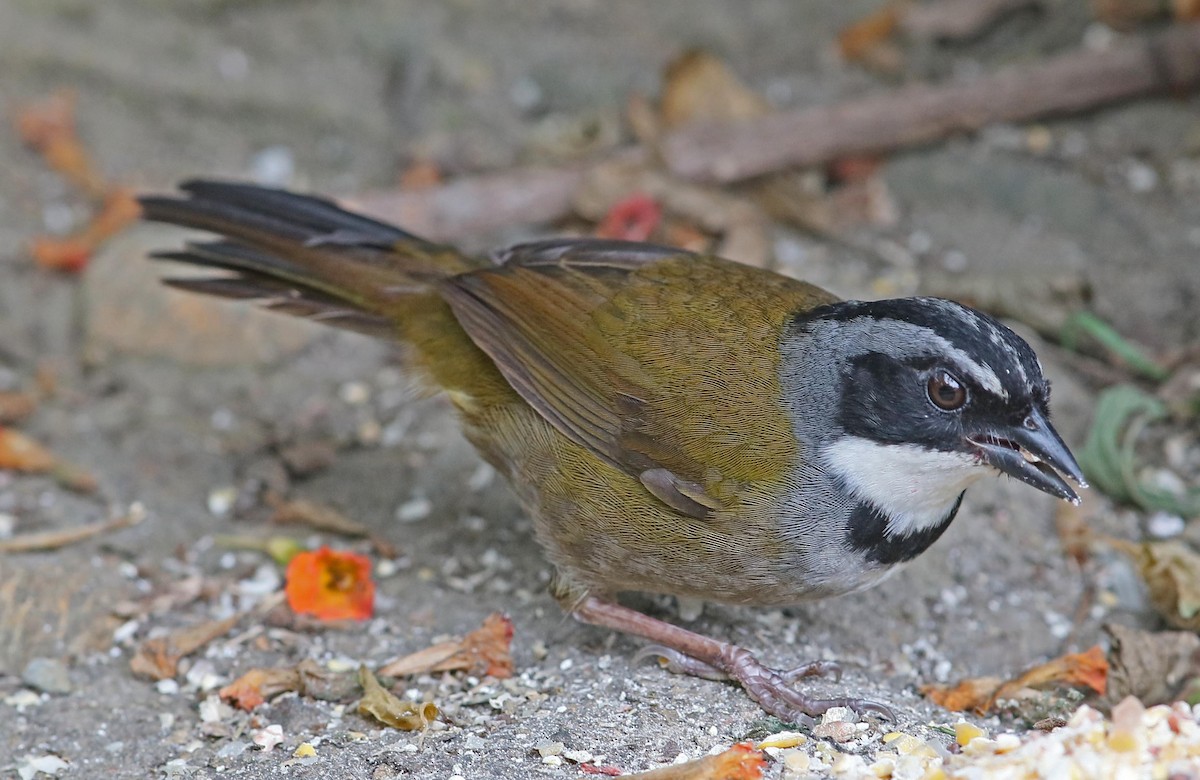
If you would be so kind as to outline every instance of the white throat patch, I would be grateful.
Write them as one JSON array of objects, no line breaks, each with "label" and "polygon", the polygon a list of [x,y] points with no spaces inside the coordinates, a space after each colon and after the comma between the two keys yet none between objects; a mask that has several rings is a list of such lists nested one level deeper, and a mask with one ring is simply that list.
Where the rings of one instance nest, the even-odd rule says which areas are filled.
[{"label": "white throat patch", "polygon": [[932,450],[913,444],[885,444],[854,436],[845,436],[821,450],[828,471],[841,477],[857,499],[867,501],[888,517],[887,536],[904,537],[939,525],[965,489],[979,478],[996,471],[970,454]]}]

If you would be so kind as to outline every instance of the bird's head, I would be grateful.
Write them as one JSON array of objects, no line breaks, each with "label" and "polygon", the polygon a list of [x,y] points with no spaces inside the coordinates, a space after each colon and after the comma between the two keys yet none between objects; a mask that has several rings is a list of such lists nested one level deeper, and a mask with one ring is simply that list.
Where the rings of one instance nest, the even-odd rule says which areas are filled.
[{"label": "bird's head", "polygon": [[[784,382],[794,421],[805,414],[803,398],[832,397],[829,408],[809,412],[813,425],[806,431],[797,424],[829,471],[841,479],[856,498],[867,501],[892,520],[891,532],[907,533],[926,529],[950,512],[967,485],[986,474],[1001,472],[1057,497],[1076,503],[1079,497],[1067,480],[1086,487],[1079,465],[1049,421],[1049,384],[1028,342],[996,320],[961,304],[937,298],[909,298],[868,302],[847,301],[819,307],[796,318],[784,342]],[[832,387],[833,393],[817,395],[820,384]],[[797,370],[789,374],[789,360]]]}]

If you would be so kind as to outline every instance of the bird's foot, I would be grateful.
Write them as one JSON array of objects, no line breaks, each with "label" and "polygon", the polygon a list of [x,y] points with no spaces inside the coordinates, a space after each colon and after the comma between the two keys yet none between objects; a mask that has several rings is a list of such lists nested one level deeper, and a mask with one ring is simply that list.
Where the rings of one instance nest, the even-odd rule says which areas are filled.
[{"label": "bird's foot", "polygon": [[[638,651],[632,659],[635,665],[649,658],[656,658],[664,669],[675,674],[683,674],[711,680],[723,681],[732,679],[729,673],[698,659],[663,645],[649,645]],[[833,661],[822,660],[803,664],[788,670],[781,670],[777,672],[782,678],[789,682],[810,677],[831,677],[835,682],[840,681],[842,673],[841,665]]]},{"label": "bird's foot", "polygon": [[896,717],[886,705],[870,700],[850,697],[822,699],[807,695],[794,687],[795,680],[818,675],[840,676],[840,667],[834,662],[819,661],[783,671],[770,668],[763,664],[748,650],[689,631],[611,602],[589,596],[576,604],[573,611],[578,619],[645,637],[658,644],[647,647],[638,654],[637,660],[652,656],[659,657],[668,670],[709,679],[736,681],[769,714],[789,723],[807,723],[834,707],[846,707],[861,715],[874,715],[894,721]]},{"label": "bird's foot", "polygon": [[867,699],[841,698],[821,699],[809,696],[795,689],[792,684],[797,680],[815,676],[830,676],[840,680],[841,668],[835,661],[817,661],[786,670],[776,670],[762,664],[748,650],[724,643],[724,651],[717,664],[698,659],[663,645],[651,645],[640,650],[633,659],[635,663],[650,657],[657,658],[663,667],[672,673],[689,675],[711,680],[731,680],[739,683],[764,710],[785,722],[805,723],[834,707],[846,707],[861,715],[873,714],[895,721],[894,713],[884,705]]}]

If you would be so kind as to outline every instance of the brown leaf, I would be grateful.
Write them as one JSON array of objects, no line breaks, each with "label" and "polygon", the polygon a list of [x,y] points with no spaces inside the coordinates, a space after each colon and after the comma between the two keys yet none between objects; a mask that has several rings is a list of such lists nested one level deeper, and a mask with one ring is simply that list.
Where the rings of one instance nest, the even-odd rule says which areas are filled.
[{"label": "brown leaf", "polygon": [[1170,541],[1135,543],[1110,538],[1110,543],[1126,554],[1133,560],[1148,588],[1151,603],[1170,626],[1184,630],[1200,631],[1200,556],[1184,543],[1179,541]]},{"label": "brown leaf", "polygon": [[399,183],[400,188],[410,190],[427,188],[440,185],[444,182],[443,174],[436,163],[428,159],[416,159],[401,173]]},{"label": "brown leaf", "polygon": [[512,620],[500,613],[491,613],[480,627],[461,639],[442,642],[390,662],[379,669],[380,676],[399,677],[430,672],[454,671],[463,670],[475,674],[484,674],[499,678],[511,677],[514,670],[510,649],[513,632]]},{"label": "brown leaf", "polygon": [[158,680],[174,677],[180,660],[232,629],[240,619],[241,615],[234,615],[223,620],[213,621],[176,631],[167,636],[146,640],[139,648],[137,653],[130,661],[131,670],[136,674]]},{"label": "brown leaf", "polygon": [[986,708],[994,693],[1003,683],[1002,678],[992,677],[964,679],[955,685],[930,684],[919,687],[920,692],[932,701],[948,710],[955,711],[981,710]]},{"label": "brown leaf", "polygon": [[364,666],[359,668],[359,681],[365,693],[357,706],[360,713],[374,718],[384,724],[404,731],[425,730],[438,714],[438,707],[432,702],[415,703],[403,701],[382,687],[371,672]]},{"label": "brown leaf", "polygon": [[1065,655],[1029,669],[1010,681],[1004,682],[994,677],[967,679],[951,686],[934,684],[922,686],[920,692],[939,705],[954,711],[972,711],[982,714],[991,709],[996,701],[1023,698],[1029,690],[1061,685],[1090,688],[1101,694],[1105,691],[1108,667],[1103,652],[1098,645],[1085,652]]},{"label": "brown leaf", "polygon": [[300,676],[302,694],[323,701],[346,702],[355,697],[360,692],[360,686],[355,672],[335,672],[320,666],[309,658],[296,665],[296,670]]},{"label": "brown leaf", "polygon": [[837,35],[838,50],[844,60],[886,72],[896,72],[903,64],[903,54],[893,41],[904,4],[898,1],[888,4],[846,27]]},{"label": "brown leaf", "polygon": [[80,492],[91,492],[97,489],[98,485],[95,477],[80,468],[60,460],[47,449],[31,438],[13,429],[0,426],[0,470],[6,469],[26,473],[48,473],[65,488]]},{"label": "brown leaf", "polygon": [[11,428],[0,428],[0,468],[28,473],[45,473],[58,466],[58,460],[44,447],[29,437]]},{"label": "brown leaf", "polygon": [[336,458],[337,452],[335,445],[331,442],[318,440],[305,440],[285,447],[279,451],[279,456],[290,475],[297,477],[307,477],[322,471],[330,466]]},{"label": "brown leaf", "polygon": [[69,90],[61,90],[50,96],[25,106],[18,111],[16,119],[17,130],[23,142],[40,153],[51,168],[67,177],[88,194],[98,195],[104,192],[105,185],[76,133],[75,112],[76,94]]},{"label": "brown leaf", "polygon": [[1114,624],[1105,624],[1104,629],[1112,639],[1108,657],[1110,665],[1109,684],[1107,695],[1109,702],[1117,702],[1128,696],[1135,696],[1147,706],[1177,701],[1190,681],[1200,679],[1200,637],[1191,632],[1179,631],[1150,632]]},{"label": "brown leaf", "polygon": [[1024,688],[1040,689],[1054,685],[1067,685],[1073,687],[1085,687],[1103,695],[1106,689],[1108,669],[1108,663],[1102,648],[1098,645],[1083,652],[1064,655],[1028,670],[1015,679],[1002,685],[995,693],[994,699],[1003,699]]},{"label": "brown leaf", "polygon": [[1082,566],[1090,559],[1093,540],[1093,533],[1085,521],[1083,511],[1080,507],[1064,502],[1058,509],[1055,516],[1056,531],[1061,545],[1065,554],[1078,565]]},{"label": "brown leaf", "polygon": [[758,780],[762,778],[766,762],[764,754],[747,741],[734,745],[724,752],[684,763],[626,776],[643,780]]},{"label": "brown leaf", "polygon": [[295,668],[255,668],[248,671],[228,685],[220,689],[219,694],[220,698],[245,711],[250,711],[274,696],[284,692],[301,690],[302,684],[301,673]]},{"label": "brown leaf", "polygon": [[35,409],[37,405],[37,397],[31,393],[23,392],[0,392],[0,426],[13,423],[28,417]]},{"label": "brown leaf", "polygon": [[283,501],[274,505],[270,522],[277,524],[299,524],[318,530],[350,536],[360,537],[369,535],[369,529],[362,524],[347,517],[332,507],[303,499]]},{"label": "brown leaf", "polygon": [[660,104],[661,121],[664,129],[672,129],[689,122],[722,122],[752,119],[768,113],[770,107],[765,100],[742,83],[721,60],[702,50],[693,49],[685,52],[666,66],[665,83]]}]

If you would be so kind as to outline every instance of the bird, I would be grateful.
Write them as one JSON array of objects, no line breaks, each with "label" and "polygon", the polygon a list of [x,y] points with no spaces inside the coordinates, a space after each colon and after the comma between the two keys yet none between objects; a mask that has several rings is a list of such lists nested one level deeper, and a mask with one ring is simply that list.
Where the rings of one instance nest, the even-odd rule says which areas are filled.
[{"label": "bird", "polygon": [[407,370],[450,400],[469,442],[512,486],[554,571],[549,590],[565,611],[579,621],[639,636],[670,670],[738,683],[766,712],[786,722],[804,722],[838,705],[885,718],[893,715],[884,703],[850,696],[822,699],[803,690],[802,677],[840,673],[834,662],[806,663],[789,670],[772,669],[743,647],[684,628],[619,603],[620,593],[641,592],[735,605],[784,606],[858,591],[876,584],[927,550],[953,522],[968,487],[984,477],[1006,475],[1076,505],[1086,483],[1078,464],[1050,421],[1048,380],[1032,347],[1015,332],[989,315],[951,300],[927,297],[848,301],[810,283],[715,256],[647,243],[575,237],[544,239],[473,256],[344,208],[331,199],[234,181],[191,180],[172,194],[139,197],[144,219],[216,234],[150,257],[209,269],[204,276],[168,276],[162,281],[177,289],[238,300],[401,344]]}]

